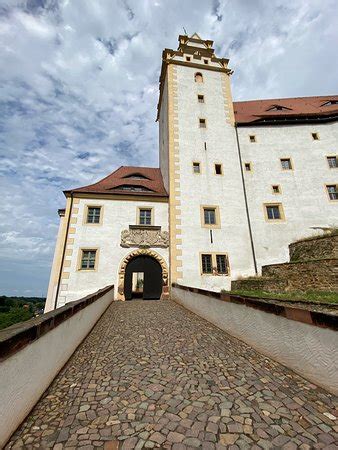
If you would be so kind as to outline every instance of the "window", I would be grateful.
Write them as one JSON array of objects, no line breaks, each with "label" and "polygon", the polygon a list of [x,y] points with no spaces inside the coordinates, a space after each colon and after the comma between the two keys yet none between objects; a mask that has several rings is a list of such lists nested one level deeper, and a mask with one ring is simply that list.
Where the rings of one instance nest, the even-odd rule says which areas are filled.
[{"label": "window", "polygon": [[199,127],[202,128],[206,128],[206,119],[199,119]]},{"label": "window", "polygon": [[247,171],[251,171],[251,163],[245,163],[245,170]]},{"label": "window", "polygon": [[338,186],[336,185],[327,185],[327,190],[329,197],[330,200],[338,200]]},{"label": "window", "polygon": [[321,106],[325,106],[336,105],[338,104],[338,100],[330,100],[328,101],[321,105]]},{"label": "window", "polygon": [[254,135],[249,135],[249,139],[251,143],[255,143],[256,141],[256,136]]},{"label": "window", "polygon": [[200,103],[204,103],[204,95],[198,95],[198,102]]},{"label": "window", "polygon": [[215,164],[215,174],[218,175],[222,175],[222,165],[220,164]]},{"label": "window", "polygon": [[147,208],[140,208],[139,211],[139,225],[151,225],[152,223],[152,210]]},{"label": "window", "polygon": [[154,192],[154,191],[148,188],[143,186],[129,185],[121,185],[114,188],[112,189],[115,190],[119,190],[137,192]]},{"label": "window", "polygon": [[338,160],[337,156],[327,156],[327,158],[328,164],[330,168],[337,168],[338,166]]},{"label": "window", "polygon": [[101,207],[88,207],[87,216],[87,223],[96,223],[96,224],[100,223],[100,219]]},{"label": "window", "polygon": [[280,186],[278,185],[272,185],[272,192],[275,194],[279,194],[280,192]]},{"label": "window", "polygon": [[212,255],[210,254],[203,254],[201,255],[202,263],[202,273],[206,274],[210,274],[213,272],[212,267]]},{"label": "window", "polygon": [[266,110],[267,111],[289,111],[293,109],[289,108],[288,108],[284,106],[280,105],[273,105]]},{"label": "window", "polygon": [[194,79],[195,77],[195,82],[199,83],[203,83],[203,78],[202,74],[198,72],[197,74],[196,72]]},{"label": "window", "polygon": [[216,223],[216,209],[214,208],[204,208],[204,224],[207,225],[215,225]]},{"label": "window", "polygon": [[267,204],[266,206],[265,204],[266,215],[266,219],[269,221],[280,221],[284,219],[284,216],[282,206],[281,204]]},{"label": "window", "polygon": [[206,59],[204,59],[204,64],[208,64],[210,62]]},{"label": "window", "polygon": [[206,253],[201,253],[201,270],[202,274],[217,275],[229,275],[229,267],[228,258],[226,254]]},{"label": "window", "polygon": [[123,178],[128,179],[146,180],[150,180],[151,179],[142,174],[138,173],[132,173],[134,174],[130,174],[123,177]]},{"label": "window", "polygon": [[319,140],[319,134],[317,133],[311,133],[313,140]]},{"label": "window", "polygon": [[227,274],[228,272],[228,268],[227,259],[226,255],[222,255],[218,254],[216,256],[216,262],[217,272],[220,274]]},{"label": "window", "polygon": [[193,173],[198,174],[200,173],[200,163],[198,162],[193,162]]},{"label": "window", "polygon": [[81,261],[80,269],[83,270],[93,270],[95,269],[95,265],[96,255],[97,250],[82,250]]},{"label": "window", "polygon": [[290,158],[282,158],[284,159],[280,159],[282,168],[284,170],[292,170],[292,167]]},{"label": "window", "polygon": [[187,56],[186,59],[186,61],[189,61],[187,62],[191,61],[191,57]]}]

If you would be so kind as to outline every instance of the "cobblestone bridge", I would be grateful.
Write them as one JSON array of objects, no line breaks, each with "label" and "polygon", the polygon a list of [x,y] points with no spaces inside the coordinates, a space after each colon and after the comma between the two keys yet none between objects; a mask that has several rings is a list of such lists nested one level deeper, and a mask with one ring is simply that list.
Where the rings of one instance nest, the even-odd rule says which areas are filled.
[{"label": "cobblestone bridge", "polygon": [[255,352],[252,348],[233,338],[207,322],[170,301],[160,302],[133,301],[124,303],[113,303],[63,369],[27,419],[13,437],[6,448],[73,448],[136,449],[157,447],[179,449],[201,448],[206,449],[278,448],[287,449],[310,449],[315,448],[338,449],[336,415],[333,396],[311,384],[282,366]]}]

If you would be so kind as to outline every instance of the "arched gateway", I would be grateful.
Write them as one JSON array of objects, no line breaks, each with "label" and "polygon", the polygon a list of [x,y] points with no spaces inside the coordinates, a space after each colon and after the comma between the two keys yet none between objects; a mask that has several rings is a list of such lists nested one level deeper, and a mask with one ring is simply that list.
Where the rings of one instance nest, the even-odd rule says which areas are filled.
[{"label": "arched gateway", "polygon": [[129,300],[136,294],[133,291],[135,283],[135,274],[143,274],[142,281],[142,294],[140,297],[146,300],[149,299],[156,299],[168,297],[168,269],[165,260],[159,254],[152,250],[144,249],[139,249],[132,252],[125,257],[120,265],[119,274],[118,297],[119,300]]}]

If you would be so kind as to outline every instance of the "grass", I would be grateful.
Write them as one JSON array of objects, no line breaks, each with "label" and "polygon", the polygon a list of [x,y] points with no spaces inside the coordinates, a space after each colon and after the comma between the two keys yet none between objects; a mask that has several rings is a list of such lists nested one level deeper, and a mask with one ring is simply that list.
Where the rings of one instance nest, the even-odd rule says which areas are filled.
[{"label": "grass", "polygon": [[312,303],[323,304],[338,304],[338,293],[330,292],[311,291],[305,292],[292,292],[274,293],[257,290],[236,290],[228,291],[222,290],[223,293],[227,293],[237,295],[270,299],[276,299],[299,302],[300,301]]}]

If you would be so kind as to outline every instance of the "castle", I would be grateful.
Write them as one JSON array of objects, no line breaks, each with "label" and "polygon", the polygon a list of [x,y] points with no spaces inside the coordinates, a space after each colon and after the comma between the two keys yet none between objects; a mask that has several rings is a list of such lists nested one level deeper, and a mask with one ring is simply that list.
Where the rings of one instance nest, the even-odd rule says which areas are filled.
[{"label": "castle", "polygon": [[46,312],[111,284],[115,284],[118,300],[129,300],[136,295],[145,299],[155,299],[168,297],[172,282],[211,290],[230,289],[231,280],[260,273],[262,265],[287,261],[289,242],[312,235],[318,230],[338,225],[338,173],[337,142],[338,96],[278,99],[232,102],[228,61],[215,55],[212,41],[202,39],[195,33],[190,37],[180,34],[178,50],[165,49],[163,53],[157,118],[159,125],[159,168],[122,167],[95,184],[66,191],[66,209],[59,210],[60,222],[46,304]]}]

